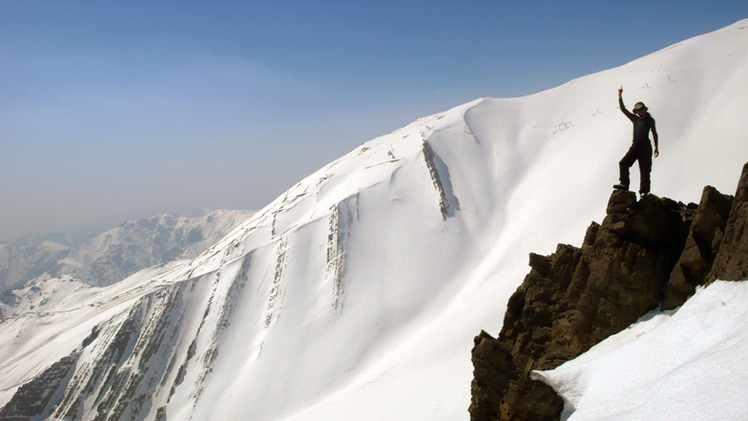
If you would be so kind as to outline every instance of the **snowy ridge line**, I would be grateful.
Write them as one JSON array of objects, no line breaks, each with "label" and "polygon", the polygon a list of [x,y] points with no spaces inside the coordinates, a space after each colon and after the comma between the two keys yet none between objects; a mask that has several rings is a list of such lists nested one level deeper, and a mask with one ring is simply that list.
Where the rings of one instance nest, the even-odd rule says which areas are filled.
[{"label": "snowy ridge line", "polygon": [[[41,311],[33,310],[26,311],[22,313],[13,314],[0,321],[15,321],[23,319],[37,319],[62,314],[73,314],[86,308],[106,308],[116,306],[130,300],[138,299],[144,295],[175,283],[190,279],[171,281],[166,280],[168,273],[179,271],[183,268],[180,266],[169,270],[166,275],[154,277],[152,281],[147,284],[141,284],[124,290],[114,295],[110,296],[102,293],[103,297],[91,302],[80,304],[76,307],[70,308],[54,309]],[[92,288],[102,292],[118,287],[117,285],[102,287],[91,287],[79,281],[88,288]]]},{"label": "snowy ridge line", "polygon": [[[285,234],[289,228],[285,228],[282,233],[279,233],[278,221],[281,214],[286,213],[299,205],[301,200],[310,194],[309,190],[313,188],[315,197],[319,200],[322,189],[335,175],[331,170],[352,156],[361,154],[372,149],[381,146],[375,143],[381,139],[377,138],[367,142],[361,147],[355,149],[348,154],[330,163],[306,177],[280,196],[246,220],[224,239],[203,254],[207,255],[216,248],[223,248],[230,237],[234,238],[240,235],[246,238],[255,231],[264,228],[269,229],[271,237]],[[434,116],[422,118],[403,128],[394,131],[393,133],[406,128],[423,126],[425,122],[434,121]],[[396,158],[393,152],[389,150],[388,155],[391,159],[364,167],[368,169],[381,164],[398,162],[404,158]],[[380,183],[385,180],[372,179],[370,184],[359,186],[359,190],[365,190]],[[316,221],[320,218],[312,217],[306,221],[297,223],[299,227]],[[336,201],[342,201],[358,192],[346,192]],[[432,127],[425,127],[433,131]],[[259,243],[256,247],[262,247]]]},{"label": "snowy ridge line", "polygon": [[0,256],[0,289],[23,289],[26,284],[70,275],[93,287],[104,287],[123,280],[140,270],[175,260],[192,258],[222,238],[253,213],[248,211],[215,210],[200,217],[193,218],[171,214],[158,215],[147,219],[130,220],[117,227],[88,238],[85,242],[77,243],[72,240],[60,239],[64,245],[56,242],[57,238],[50,236],[42,236],[52,238],[40,243],[32,239],[29,244],[0,246],[0,255],[6,255],[4,259]]}]

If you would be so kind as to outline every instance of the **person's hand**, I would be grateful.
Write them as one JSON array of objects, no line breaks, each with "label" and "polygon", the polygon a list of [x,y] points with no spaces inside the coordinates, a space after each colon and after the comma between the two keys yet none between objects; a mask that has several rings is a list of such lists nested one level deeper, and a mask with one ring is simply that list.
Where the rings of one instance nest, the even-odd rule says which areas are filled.
[{"label": "person's hand", "polygon": [[623,89],[624,88],[620,87],[619,86],[618,93],[619,98],[623,97],[622,96]]},{"label": "person's hand", "polygon": [[655,158],[659,156],[659,153],[658,148],[655,148],[654,152],[654,156]]}]

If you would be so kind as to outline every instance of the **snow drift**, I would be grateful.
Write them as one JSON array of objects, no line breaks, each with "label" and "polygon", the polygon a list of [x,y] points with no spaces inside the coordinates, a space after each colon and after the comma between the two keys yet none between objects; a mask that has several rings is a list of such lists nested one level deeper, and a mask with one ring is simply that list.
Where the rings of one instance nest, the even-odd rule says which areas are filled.
[{"label": "snow drift", "polygon": [[623,84],[626,105],[643,100],[657,120],[661,155],[653,164],[653,193],[683,200],[697,197],[705,183],[730,192],[748,153],[743,103],[748,94],[748,21],[683,42],[620,67],[577,79],[557,88],[519,99],[480,99],[415,122],[361,146],[298,183],[197,258],[148,269],[107,288],[69,288],[66,297],[0,323],[0,406],[20,395],[44,394],[46,401],[34,408],[41,416],[89,419],[105,413],[111,419],[373,419],[467,419],[471,373],[470,352],[473,336],[482,329],[498,330],[505,303],[524,275],[529,251],[550,251],[559,242],[579,243],[589,220],[599,219],[617,174],[617,163],[630,145],[630,123],[617,108],[616,88]]},{"label": "snow drift", "polygon": [[701,289],[676,312],[662,313],[654,312],[626,330],[605,340],[580,357],[550,371],[538,372],[537,377],[552,386],[566,399],[565,418],[569,420],[723,420],[748,418],[748,403],[742,399],[736,399],[736,395],[746,389],[745,380],[748,375],[748,282],[727,282],[721,281]]}]

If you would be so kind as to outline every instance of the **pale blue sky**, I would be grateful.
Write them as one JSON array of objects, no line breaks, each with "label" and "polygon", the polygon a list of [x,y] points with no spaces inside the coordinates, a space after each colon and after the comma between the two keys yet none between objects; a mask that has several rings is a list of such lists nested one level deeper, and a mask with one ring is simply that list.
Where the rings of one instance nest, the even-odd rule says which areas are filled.
[{"label": "pale blue sky", "polygon": [[373,137],[385,134],[420,117],[442,111],[483,96],[510,97],[536,93],[584,75],[620,65],[674,43],[748,18],[748,1],[239,1],[0,1],[0,241],[31,232],[70,231],[94,225],[103,230],[131,218],[170,212],[186,213],[200,207],[256,209],[262,207],[300,179]]}]

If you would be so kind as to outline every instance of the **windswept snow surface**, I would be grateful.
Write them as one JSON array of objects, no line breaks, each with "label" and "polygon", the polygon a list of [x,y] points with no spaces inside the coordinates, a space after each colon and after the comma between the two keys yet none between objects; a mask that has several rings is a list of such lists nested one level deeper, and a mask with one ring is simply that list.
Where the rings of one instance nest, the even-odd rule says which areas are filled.
[{"label": "windswept snow surface", "polygon": [[[63,301],[50,303],[41,311],[18,314],[0,324],[0,406],[8,402],[17,388],[74,350],[77,359],[59,407],[45,410],[52,417],[75,411],[77,418],[92,419],[104,395],[109,403],[132,396],[127,416],[150,420],[163,413],[170,419],[328,420],[333,419],[467,420],[472,369],[470,357],[474,336],[482,329],[498,333],[508,297],[526,275],[528,252],[551,253],[558,242],[580,244],[588,223],[602,218],[612,184],[617,181],[617,164],[630,145],[631,123],[618,111],[616,91],[623,84],[626,105],[643,100],[657,119],[661,156],[654,161],[653,192],[681,200],[696,200],[706,183],[731,194],[748,154],[744,100],[748,95],[748,20],[725,29],[681,43],[618,68],[584,77],[536,95],[511,99],[481,99],[420,120],[363,145],[307,177],[197,258],[142,272],[107,288],[76,289]],[[123,390],[111,387],[100,373],[114,366]]]},{"label": "windswept snow surface", "polygon": [[701,289],[672,315],[655,313],[624,331],[607,339],[581,356],[553,370],[533,374],[553,387],[565,398],[564,419],[571,421],[594,420],[748,420],[748,400],[742,398],[748,391],[748,305],[748,282],[727,282],[721,281]]}]

